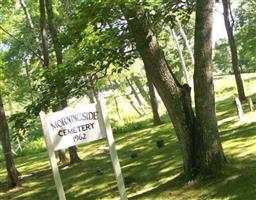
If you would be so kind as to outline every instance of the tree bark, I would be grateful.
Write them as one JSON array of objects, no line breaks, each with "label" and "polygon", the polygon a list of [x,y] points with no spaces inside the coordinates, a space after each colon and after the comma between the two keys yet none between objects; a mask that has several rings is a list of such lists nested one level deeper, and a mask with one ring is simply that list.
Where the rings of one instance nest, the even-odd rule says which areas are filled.
[{"label": "tree bark", "polygon": [[[48,24],[52,39],[54,48],[54,50],[58,66],[59,65],[63,63],[62,45],[61,47],[61,45],[58,38],[58,31],[54,22],[54,15],[52,5],[52,0],[45,0],[46,4],[46,9],[48,17]],[[72,164],[73,163],[81,160],[78,155],[77,152],[77,148],[74,146],[71,147],[69,147],[70,160]],[[64,102],[64,104],[67,104],[67,102]],[[63,106],[62,108],[64,108]]]},{"label": "tree bark", "polygon": [[77,147],[76,146],[72,146],[68,148],[70,157],[70,163],[73,164],[71,163],[76,163],[80,161],[81,161],[81,160],[78,155],[77,152]]},{"label": "tree bark", "polygon": [[59,163],[61,164],[65,164],[69,161],[68,160],[65,153],[65,149],[61,149],[59,150],[58,151]]},{"label": "tree bark", "polygon": [[52,0],[45,0],[46,4],[46,8],[48,19],[48,25],[52,40],[55,54],[57,62],[57,64],[62,64],[63,62],[62,48],[58,38],[58,31],[55,24],[54,19],[54,15],[52,5]]},{"label": "tree bark", "polygon": [[49,66],[49,58],[48,41],[48,35],[46,27],[46,22],[45,9],[45,5],[44,0],[39,0],[40,12],[40,28],[42,44],[43,59],[44,61],[43,66],[45,67]]},{"label": "tree bark", "polygon": [[148,80],[147,83],[149,89],[149,93],[151,106],[153,117],[153,125],[156,126],[161,124],[162,123],[158,112],[158,104],[157,99],[155,93],[154,86],[151,80],[150,81],[150,77],[146,72],[147,80]]},{"label": "tree bark", "polygon": [[19,184],[19,180],[17,168],[16,168],[14,160],[12,155],[10,138],[9,133],[9,131],[7,121],[5,114],[2,97],[0,91],[0,133],[4,157],[5,159],[5,163],[8,176],[8,187],[12,188],[17,186]]},{"label": "tree bark", "polygon": [[240,101],[246,101],[246,97],[245,95],[243,83],[240,72],[239,67],[236,43],[234,37],[232,28],[233,28],[230,23],[229,16],[229,11],[231,12],[230,8],[230,4],[229,0],[222,0],[224,15],[224,17],[225,25],[228,37],[228,40],[230,48],[232,61],[232,67],[234,72],[236,83],[238,94]]},{"label": "tree bark", "polygon": [[199,157],[199,165],[200,171],[204,172],[213,171],[219,171],[225,159],[220,140],[218,132],[218,128],[217,124],[215,106],[213,78],[212,55],[212,29],[214,0],[197,0],[196,7],[195,41],[194,44],[195,59],[194,78],[195,103],[197,122],[200,129],[196,136],[197,138],[196,144]]}]

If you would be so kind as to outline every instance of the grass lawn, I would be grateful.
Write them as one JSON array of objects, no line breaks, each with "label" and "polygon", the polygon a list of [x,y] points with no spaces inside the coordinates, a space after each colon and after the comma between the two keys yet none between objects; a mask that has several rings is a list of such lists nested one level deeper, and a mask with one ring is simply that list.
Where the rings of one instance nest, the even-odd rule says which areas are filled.
[{"label": "grass lawn", "polygon": [[[172,126],[169,122],[167,116],[161,116],[165,123],[156,127],[152,127],[147,116],[138,122],[142,126],[137,130],[119,133],[115,133],[116,144],[129,199],[214,199],[238,199],[242,200],[251,199],[256,199],[256,112],[249,112],[248,106],[244,107],[246,113],[243,121],[239,122],[233,100],[234,102],[235,85],[233,76],[227,76],[223,77],[216,77],[215,82],[217,115],[223,147],[227,158],[227,163],[224,167],[223,172],[216,177],[198,178],[188,183],[182,175],[182,163],[179,146]],[[84,161],[73,165],[61,166],[60,171],[66,195],[68,200],[78,199],[119,199],[116,183],[109,154],[103,149],[107,149],[107,143],[103,140],[79,146],[79,154]],[[15,158],[18,169],[22,174],[21,182],[22,186],[16,188],[8,191],[5,180],[6,174],[3,161],[0,161],[0,199],[30,200],[53,200],[57,199],[57,195],[46,149],[45,150]],[[256,93],[256,79],[255,74],[245,74],[243,76],[247,96]],[[163,139],[165,143],[164,147],[160,148],[156,146],[157,139]],[[131,155],[135,153],[138,156],[132,159]]]}]

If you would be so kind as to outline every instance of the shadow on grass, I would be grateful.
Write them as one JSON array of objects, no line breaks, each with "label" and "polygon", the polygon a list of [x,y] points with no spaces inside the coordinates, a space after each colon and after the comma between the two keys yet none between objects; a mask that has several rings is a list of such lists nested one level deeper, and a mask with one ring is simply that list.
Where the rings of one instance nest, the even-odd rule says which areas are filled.
[{"label": "shadow on grass", "polygon": [[[187,182],[183,174],[180,174],[178,175],[172,179],[168,181],[167,182],[160,185],[140,194],[134,195],[129,198],[129,199],[134,200],[145,198],[151,195],[152,199],[157,199],[163,191],[172,190],[174,190],[183,187]],[[171,192],[170,194],[169,193],[171,199]]]},{"label": "shadow on grass", "polygon": [[[256,167],[256,161],[255,156],[251,150],[254,146],[253,142],[248,142],[256,139],[256,123],[244,124],[238,128],[229,126],[235,122],[236,109],[233,104],[234,98],[230,97],[221,101],[217,102],[218,120],[227,120],[220,124],[221,134],[221,138],[224,143],[229,143],[231,146],[225,149],[229,164],[225,168],[224,175],[213,180],[209,179],[199,181],[199,186],[195,185],[191,187],[187,187],[186,180],[180,173],[182,170],[182,161],[180,153],[180,148],[173,129],[170,124],[165,124],[155,127],[147,120],[138,125],[140,130],[115,134],[116,142],[118,149],[118,154],[122,168],[123,175],[125,179],[127,192],[131,199],[157,199],[160,197],[168,199],[256,199]],[[77,164],[61,167],[60,171],[67,199],[118,199],[119,196],[111,162],[109,154],[99,155],[92,153],[105,144],[106,147],[106,142],[99,141],[84,145],[79,146],[79,153],[84,160]],[[33,173],[22,180],[23,186],[19,190],[6,192],[2,187],[0,190],[0,199],[21,199],[25,200],[30,199],[42,200],[47,199],[57,199],[55,185],[48,164],[43,163],[48,159],[45,152],[41,154],[34,154],[30,157],[18,158],[17,163],[18,169],[23,167],[25,173]],[[29,170],[33,167],[24,168],[36,162],[38,167],[41,162],[45,165],[42,170],[35,169],[31,172]],[[161,148],[157,148],[156,141],[163,138],[165,145]],[[162,121],[169,122],[168,116],[162,116]],[[198,188],[202,188],[208,192],[200,193]],[[136,153],[137,156],[133,158],[131,153]],[[187,196],[194,191],[194,196]],[[240,152],[245,154],[238,156]],[[166,196],[162,197],[163,192]]]},{"label": "shadow on grass", "polygon": [[249,200],[256,199],[256,157],[251,155],[247,155],[249,156],[246,156],[242,159],[232,159],[231,158],[229,166],[225,169],[227,170],[225,177],[223,177],[209,193],[207,196],[208,199],[224,199],[245,200]]}]

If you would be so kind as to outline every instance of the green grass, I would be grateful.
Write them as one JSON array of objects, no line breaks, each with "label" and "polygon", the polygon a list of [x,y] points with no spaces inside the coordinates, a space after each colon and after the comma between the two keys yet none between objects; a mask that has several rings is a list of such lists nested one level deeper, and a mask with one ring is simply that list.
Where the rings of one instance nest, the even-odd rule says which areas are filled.
[{"label": "green grass", "polygon": [[[152,127],[149,116],[139,119],[134,115],[133,120],[128,120],[129,124],[124,127],[118,126],[114,127],[116,143],[124,177],[126,181],[126,188],[129,199],[201,199],[232,199],[237,200],[256,199],[256,112],[249,112],[248,107],[244,106],[246,112],[244,121],[240,122],[236,114],[236,110],[233,103],[235,93],[235,85],[233,76],[226,76],[224,77],[218,77],[215,82],[217,117],[224,149],[228,162],[224,167],[223,172],[217,177],[211,177],[201,178],[188,182],[185,179],[182,175],[182,163],[179,146],[173,129],[166,116],[161,116],[166,123],[156,127]],[[107,143],[103,140],[79,146],[79,154],[84,161],[77,164],[60,167],[61,176],[66,194],[68,200],[73,199],[118,199],[118,192],[109,154],[102,153],[102,149],[107,148]],[[18,169],[23,175],[21,180],[22,186],[8,191],[6,186],[5,177],[4,162],[0,161],[0,199],[41,200],[47,199],[52,200],[57,199],[57,195],[50,167],[47,153],[41,142],[43,141],[38,141],[38,145],[31,145],[25,153],[15,158]],[[244,77],[247,96],[256,93],[255,89],[256,81],[255,74],[246,74],[242,76]],[[157,139],[163,139],[165,142],[165,146],[159,149],[156,145]],[[137,153],[138,157],[131,159],[131,153]],[[38,151],[35,146],[41,146]]]}]

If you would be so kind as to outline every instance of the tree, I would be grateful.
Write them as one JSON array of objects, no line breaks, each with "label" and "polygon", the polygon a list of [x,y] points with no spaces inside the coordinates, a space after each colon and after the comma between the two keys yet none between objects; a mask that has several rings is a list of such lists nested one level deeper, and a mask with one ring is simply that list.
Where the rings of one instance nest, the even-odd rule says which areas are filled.
[{"label": "tree", "polygon": [[188,73],[187,67],[185,61],[182,51],[182,50],[179,43],[176,33],[174,29],[169,28],[169,31],[173,38],[176,44],[177,49],[179,54],[179,57],[182,68],[183,75],[186,81],[186,83],[190,85],[190,79]]},{"label": "tree", "polygon": [[233,26],[230,22],[229,18],[231,17],[230,14],[231,13],[230,2],[229,0],[222,0],[223,8],[224,14],[223,12],[224,17],[225,25],[228,37],[229,44],[231,53],[232,62],[232,66],[235,77],[238,94],[240,101],[245,101],[246,99],[242,80],[240,72],[239,67],[236,43],[235,40],[233,33]]},{"label": "tree", "polygon": [[[46,8],[48,17],[48,24],[52,39],[54,49],[57,62],[58,66],[59,65],[63,64],[63,57],[61,43],[59,42],[58,35],[58,31],[55,24],[54,23],[54,17],[52,5],[52,1],[50,0],[45,0],[46,4]],[[72,146],[68,148],[70,156],[70,162],[73,163],[77,162],[81,160],[78,155],[77,152],[77,148],[76,146]],[[64,107],[62,105],[62,108],[67,107],[67,100],[64,101],[66,102],[63,102]],[[57,96],[59,92],[57,90]]]},{"label": "tree", "polygon": [[[128,26],[134,37],[137,49],[141,56],[145,65],[145,68],[163,101],[170,117],[181,145],[185,173],[189,176],[207,172],[213,173],[219,170],[224,160],[224,155],[219,138],[215,110],[212,76],[211,53],[211,41],[213,1],[209,0],[206,1],[198,0],[196,8],[196,21],[195,44],[195,72],[194,77],[195,85],[196,117],[194,114],[191,104],[190,89],[187,85],[181,86],[170,69],[162,51],[157,41],[153,26],[147,17],[146,11],[140,6],[134,6],[133,9],[127,6],[124,12],[126,18],[128,22]],[[200,58],[201,55],[205,55],[205,57]],[[204,102],[201,100],[207,100]]]},{"label": "tree", "polygon": [[43,59],[43,66],[47,67],[48,65],[49,67],[49,56],[48,39],[48,35],[46,27],[46,19],[45,8],[45,4],[44,0],[40,0],[39,3],[40,19],[40,29],[42,45]]},{"label": "tree", "polygon": [[196,22],[195,27],[194,58],[195,58],[194,75],[195,106],[197,122],[199,129],[198,135],[196,135],[195,143],[197,150],[200,155],[199,164],[201,165],[200,168],[208,170],[212,170],[214,169],[219,170],[225,159],[223,151],[218,132],[218,128],[217,124],[215,107],[214,88],[213,82],[212,51],[212,31],[213,11],[214,1],[210,0],[197,0],[196,7]]},{"label": "tree", "polygon": [[239,5],[236,9],[235,16],[236,21],[235,32],[235,38],[237,42],[237,48],[239,52],[239,57],[240,67],[243,72],[255,72],[256,70],[256,58],[255,56],[256,52],[255,48],[256,36],[255,38],[256,27],[255,25],[256,21],[255,8],[256,4],[254,0],[244,0],[240,1]]},{"label": "tree", "polygon": [[[162,8],[166,8],[169,13],[170,9],[175,15],[185,15],[184,18],[188,17],[194,7],[193,3],[181,1],[169,2],[166,4],[156,3],[151,8],[150,4],[145,8],[144,2],[116,1],[105,1],[104,5],[101,1],[93,0],[89,0],[76,6],[75,16],[71,23],[70,45],[68,49],[74,57],[70,61],[68,66],[58,68],[63,73],[58,73],[60,79],[69,83],[62,92],[62,96],[79,95],[88,89],[83,77],[88,77],[90,81],[95,80],[105,76],[110,66],[115,66],[117,72],[121,71],[120,69],[127,67],[134,57],[140,56],[144,63],[145,69],[163,101],[167,109],[170,118],[172,122],[181,147],[185,174],[190,177],[206,173],[215,173],[219,171],[224,161],[224,155],[219,138],[215,112],[214,92],[213,86],[211,51],[212,12],[214,2],[210,0],[198,0],[196,6],[195,58],[195,71],[194,75],[195,87],[196,116],[194,113],[191,103],[190,88],[187,84],[181,85],[174,74],[168,63],[161,47],[158,42],[156,28],[160,22],[158,16],[163,17]],[[156,18],[150,11],[153,9],[157,10],[158,14]],[[154,8],[157,6],[161,7],[160,11]],[[83,12],[88,9],[91,12]]]},{"label": "tree", "polygon": [[16,187],[19,183],[18,171],[17,171],[14,160],[12,155],[10,138],[9,134],[9,130],[6,117],[5,114],[2,97],[1,94],[1,90],[0,93],[0,129],[1,139],[5,161],[8,177],[8,186],[11,188]]},{"label": "tree", "polygon": [[184,41],[190,56],[192,65],[194,66],[194,57],[189,41],[187,36],[185,32],[182,27],[181,23],[180,23],[179,19],[176,19],[179,29],[179,33],[180,32],[182,37]]},{"label": "tree", "polygon": [[147,79],[147,83],[149,91],[151,107],[153,116],[153,122],[154,126],[160,125],[162,123],[158,112],[158,104],[155,92],[154,86],[151,80],[150,79],[149,75],[146,72]]}]

